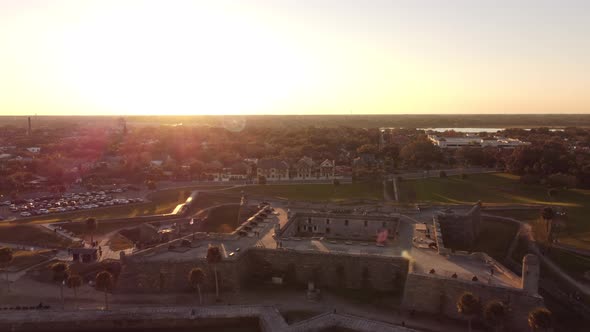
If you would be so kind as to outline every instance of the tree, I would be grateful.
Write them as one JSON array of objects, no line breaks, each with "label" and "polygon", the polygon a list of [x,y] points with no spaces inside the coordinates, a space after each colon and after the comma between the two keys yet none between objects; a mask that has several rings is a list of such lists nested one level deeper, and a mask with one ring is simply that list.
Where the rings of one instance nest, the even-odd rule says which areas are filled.
[{"label": "tree", "polygon": [[404,146],[400,152],[400,156],[403,160],[408,166],[419,167],[423,167],[433,162],[441,160],[441,156],[440,149],[432,144],[433,143],[424,137],[416,140]]},{"label": "tree", "polygon": [[86,224],[86,228],[88,232],[90,235],[90,240],[92,244],[93,240],[93,235],[97,228],[97,221],[95,218],[89,217],[91,218],[87,218],[85,222]]},{"label": "tree", "polygon": [[471,323],[474,316],[478,314],[480,309],[480,302],[473,294],[469,292],[464,292],[459,298],[457,304],[457,309],[459,313],[467,318],[468,322],[468,331],[471,332],[472,328],[471,327]]},{"label": "tree", "polygon": [[205,274],[203,270],[200,268],[194,268],[190,270],[188,278],[190,284],[192,288],[198,290],[199,302],[201,305],[202,303],[201,286],[205,278]]},{"label": "tree", "polygon": [[219,296],[219,288],[217,270],[217,264],[221,262],[222,258],[221,252],[219,247],[217,246],[209,245],[206,256],[207,263],[213,266],[215,279],[216,291],[216,297],[218,300]]},{"label": "tree", "polygon": [[68,288],[73,289],[74,293],[74,296],[77,303],[77,290],[82,284],[82,279],[79,275],[75,274],[71,274],[66,280],[66,284]]},{"label": "tree", "polygon": [[69,272],[69,268],[67,264],[63,262],[58,262],[52,265],[51,266],[51,270],[53,273],[53,280],[58,283],[59,283],[60,287],[60,296],[62,304],[62,309],[65,309],[65,303],[64,299],[63,288],[65,281],[68,277]]},{"label": "tree", "polygon": [[537,308],[529,312],[528,319],[528,323],[533,331],[548,331],[552,326],[552,314],[548,309],[544,308]]},{"label": "tree", "polygon": [[96,289],[104,292],[105,308],[107,311],[108,309],[108,292],[111,291],[114,285],[114,281],[113,277],[111,273],[107,271],[101,271],[103,272],[99,272],[96,276]]},{"label": "tree", "polygon": [[484,317],[486,322],[492,327],[494,331],[500,331],[502,330],[507,313],[507,309],[503,302],[495,300],[490,302],[485,306],[484,311]]},{"label": "tree", "polygon": [[6,269],[13,259],[13,252],[11,248],[6,247],[2,247],[1,249],[0,247],[0,267],[4,272],[5,277],[7,285],[7,290],[9,286],[8,278],[8,275],[6,271]]},{"label": "tree", "polygon": [[152,180],[150,180],[146,182],[147,189],[151,190],[155,190],[156,189],[156,185],[154,181]]},{"label": "tree", "polygon": [[551,207],[547,206],[541,210],[541,217],[545,222],[546,230],[549,235],[550,229],[550,224],[553,219],[555,215],[555,213]]}]

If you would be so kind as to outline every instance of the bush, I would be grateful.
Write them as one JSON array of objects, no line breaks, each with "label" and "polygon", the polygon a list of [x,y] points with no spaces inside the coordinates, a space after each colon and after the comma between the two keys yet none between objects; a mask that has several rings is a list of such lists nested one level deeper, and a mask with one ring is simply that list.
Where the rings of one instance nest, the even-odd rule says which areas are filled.
[{"label": "bush", "polygon": [[340,184],[340,183],[339,179],[334,179],[333,182],[334,186],[339,186]]},{"label": "bush", "polygon": [[556,187],[567,187],[572,188],[576,187],[577,180],[575,176],[559,173],[555,174],[553,174],[547,177],[547,183],[549,186]]},{"label": "bush", "polygon": [[520,177],[520,182],[524,184],[539,184],[541,179],[540,178],[538,175],[530,174],[526,174]]},{"label": "bush", "polygon": [[267,180],[265,176],[259,176],[258,179],[258,184],[259,184],[263,185],[267,183]]},{"label": "bush", "polygon": [[463,179],[467,179],[468,178],[467,174],[463,173],[462,172],[460,176],[462,180]]},{"label": "bush", "polygon": [[441,178],[445,178],[447,177],[447,173],[446,172],[441,170],[439,173],[439,177]]}]

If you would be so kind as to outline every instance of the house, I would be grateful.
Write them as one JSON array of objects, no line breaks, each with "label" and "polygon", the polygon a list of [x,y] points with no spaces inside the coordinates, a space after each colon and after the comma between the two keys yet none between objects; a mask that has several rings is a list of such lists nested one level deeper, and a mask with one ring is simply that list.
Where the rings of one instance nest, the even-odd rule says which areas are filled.
[{"label": "house", "polygon": [[249,178],[249,166],[244,162],[237,162],[231,166],[223,168],[216,172],[211,173],[214,181],[219,181],[223,182],[228,181],[245,180]]},{"label": "house", "polygon": [[266,158],[258,160],[257,165],[257,176],[259,177],[264,176],[268,181],[289,180],[289,165],[285,161],[278,159],[271,158],[267,159]]},{"label": "house", "polygon": [[32,153],[39,153],[41,152],[41,148],[39,147],[30,147],[26,148],[26,150]]},{"label": "house", "polygon": [[315,169],[315,164],[311,158],[304,156],[295,164],[294,169],[293,179],[303,179],[301,180],[312,178],[314,177]]},{"label": "house", "polygon": [[322,178],[329,179],[334,178],[335,172],[335,161],[326,159],[319,166],[319,177]]},{"label": "house", "polygon": [[163,166],[164,162],[163,160],[151,160],[150,162],[150,166],[154,168],[161,168]]}]

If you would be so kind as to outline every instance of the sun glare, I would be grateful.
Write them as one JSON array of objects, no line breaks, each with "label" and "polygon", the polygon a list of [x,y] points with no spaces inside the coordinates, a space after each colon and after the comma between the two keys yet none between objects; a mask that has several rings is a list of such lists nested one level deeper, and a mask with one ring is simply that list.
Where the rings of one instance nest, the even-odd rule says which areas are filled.
[{"label": "sun glare", "polygon": [[101,14],[99,19],[84,21],[74,30],[64,33],[55,50],[64,84],[77,91],[86,101],[99,107],[134,114],[231,114],[253,112],[272,108],[275,103],[285,98],[302,86],[304,81],[310,81],[308,64],[295,48],[282,42],[270,31],[264,30],[254,23],[226,13],[222,15],[211,8],[207,10],[188,8],[179,17],[177,9],[174,16],[161,13],[163,8],[156,6],[144,6],[139,14],[130,8]]}]

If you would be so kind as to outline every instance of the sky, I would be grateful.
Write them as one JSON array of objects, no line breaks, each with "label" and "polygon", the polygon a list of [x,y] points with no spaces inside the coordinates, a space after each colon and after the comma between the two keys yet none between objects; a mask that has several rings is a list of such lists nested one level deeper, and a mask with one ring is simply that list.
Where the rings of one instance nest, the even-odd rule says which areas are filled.
[{"label": "sky", "polygon": [[411,0],[405,1],[358,0],[286,0],[216,1],[86,0],[0,0],[0,115],[74,115],[311,114],[528,113],[590,113],[590,1],[502,0]]}]

